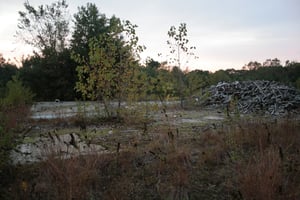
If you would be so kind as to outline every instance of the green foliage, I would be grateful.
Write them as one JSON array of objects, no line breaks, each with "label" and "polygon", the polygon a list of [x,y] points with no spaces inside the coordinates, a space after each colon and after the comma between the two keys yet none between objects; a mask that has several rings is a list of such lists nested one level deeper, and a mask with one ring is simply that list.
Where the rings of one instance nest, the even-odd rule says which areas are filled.
[{"label": "green foliage", "polygon": [[135,34],[136,25],[132,25],[129,21],[121,21],[120,19],[113,16],[112,18],[106,20],[106,24],[107,32],[106,32],[95,37],[90,38],[88,47],[89,51],[88,59],[86,59],[84,54],[82,55],[73,53],[73,57],[76,62],[79,63],[77,70],[79,79],[76,85],[75,89],[82,94],[84,99],[99,100],[103,100],[107,111],[108,117],[112,113],[108,110],[110,100],[117,99],[120,105],[121,100],[128,96],[129,88],[135,80],[138,80],[141,76],[134,80],[135,74],[135,67],[137,64],[138,53],[144,49],[137,44],[138,38]]},{"label": "green foliage", "polygon": [[210,83],[209,82],[210,75],[208,71],[196,70],[190,72],[186,75],[188,83],[187,89],[189,95],[197,95],[202,94],[202,90],[207,87],[208,87]]},{"label": "green foliage", "polygon": [[157,72],[161,64],[160,63],[156,61],[151,58],[147,58],[146,63],[145,70],[144,70],[147,76],[149,77],[153,77],[153,78],[157,77],[158,72],[157,74]]},{"label": "green foliage", "polygon": [[21,135],[17,134],[19,128],[22,128],[22,123],[25,117],[28,113],[27,104],[31,103],[33,96],[32,92],[28,88],[24,87],[22,83],[17,76],[13,76],[11,80],[6,84],[6,89],[7,93],[5,95],[0,101],[0,180],[1,178],[0,187],[0,198],[2,199],[8,197],[5,195],[7,191],[3,191],[3,188],[7,188],[10,182],[13,181],[11,176],[13,175],[12,170],[12,165],[10,155],[11,151],[16,147],[20,140]]},{"label": "green foliage", "polygon": [[169,98],[174,96],[174,89],[173,80],[170,72],[164,69],[160,69],[158,72],[158,76],[156,80],[155,78],[153,81],[153,88],[154,94],[158,96],[160,101],[164,100],[168,100]]},{"label": "green foliage", "polygon": [[108,20],[109,20],[104,14],[100,14],[98,9],[96,5],[88,2],[86,6],[82,6],[78,8],[78,12],[74,15],[74,30],[72,34],[71,44],[71,48],[74,54],[78,55],[88,63],[89,61],[89,42],[92,38],[96,38],[101,34],[107,33],[109,28],[109,24],[107,24]]},{"label": "green foliage", "polygon": [[228,72],[223,70],[219,70],[217,71],[211,75],[210,82],[212,84],[217,84],[219,82],[224,81],[228,82],[232,80],[231,79],[230,76]]},{"label": "green foliage", "polygon": [[19,20],[17,36],[26,43],[38,50],[38,52],[34,52],[34,56],[29,57],[22,61],[23,66],[20,70],[20,77],[26,86],[30,87],[33,92],[37,94],[37,100],[52,100],[57,98],[64,100],[74,100],[76,96],[73,89],[76,81],[75,63],[70,58],[70,52],[68,49],[69,21],[68,6],[65,0],[59,0],[49,5],[41,5],[35,8],[27,1],[24,3],[25,11],[19,11],[20,16]]},{"label": "green foliage", "polygon": [[24,105],[31,103],[34,96],[34,94],[28,88],[24,87],[22,83],[18,78],[17,76],[14,76],[12,80],[7,83],[7,93],[5,97],[1,101],[1,106],[5,107],[9,106]]},{"label": "green foliage", "polygon": [[[252,68],[248,70],[244,70],[246,69],[246,67],[242,70],[235,70],[233,69],[224,71],[221,73],[226,73],[227,79],[233,81],[237,80],[241,81],[246,80],[264,80],[275,81],[283,83],[289,85],[296,86],[297,79],[300,77],[300,63],[298,63],[292,62],[285,66],[278,65],[278,59],[267,59],[266,64],[267,60],[269,64],[267,66],[263,66],[256,68]],[[213,76],[218,72],[214,72],[216,73],[212,74]],[[255,63],[257,62],[253,62],[251,63]]]},{"label": "green foliage", "polygon": [[187,81],[186,76],[183,72],[179,67],[173,67],[172,71],[171,72],[172,78],[173,80],[174,90],[175,88],[174,92],[175,96],[183,97],[186,96],[187,86]]},{"label": "green foliage", "polygon": [[8,62],[6,62],[1,53],[0,56],[0,98],[3,98],[6,92],[5,89],[6,85],[8,81],[12,80],[12,77],[17,74],[18,70],[18,68],[14,65]]},{"label": "green foliage", "polygon": [[127,101],[132,102],[151,99],[150,96],[147,96],[150,94],[149,87],[149,77],[148,77],[146,72],[142,70],[143,69],[137,66],[133,66],[131,70],[130,76],[128,82],[127,87],[124,87],[123,90],[126,94],[122,95],[125,96],[127,100]]},{"label": "green foliage", "polygon": [[[102,98],[110,98],[114,96],[116,86],[117,82],[117,70],[114,66],[116,62],[115,58],[117,49],[114,45],[114,42],[108,38],[102,38],[102,40],[91,40],[90,45],[91,50],[90,55],[90,63],[85,64],[77,67],[77,71],[79,76],[79,81],[76,85],[76,90],[82,93],[84,99],[89,99],[96,100]],[[101,45],[107,45],[106,48]]]},{"label": "green foliage", "polygon": [[70,54],[70,50],[65,49],[64,51],[56,54],[52,54],[47,56],[42,56],[36,55],[29,58],[23,61],[23,66],[20,70],[20,77],[23,81],[25,85],[31,89],[36,95],[36,100],[49,100],[53,101],[54,99],[67,100],[73,100],[76,98],[76,94],[74,90],[76,80],[77,80],[76,68],[76,64],[71,58]]},{"label": "green foliage", "polygon": [[300,89],[300,76],[296,81],[296,88],[299,89]]}]

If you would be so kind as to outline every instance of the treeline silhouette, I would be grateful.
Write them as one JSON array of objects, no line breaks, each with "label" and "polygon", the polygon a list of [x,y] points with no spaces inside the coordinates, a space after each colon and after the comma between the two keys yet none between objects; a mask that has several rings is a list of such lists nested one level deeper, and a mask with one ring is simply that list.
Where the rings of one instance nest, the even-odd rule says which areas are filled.
[{"label": "treeline silhouette", "polygon": [[[214,72],[204,71],[199,69],[187,72],[184,72],[177,67],[171,68],[150,58],[145,65],[137,65],[138,71],[141,75],[141,84],[143,84],[144,92],[140,93],[139,100],[146,100],[157,99],[159,94],[175,98],[179,96],[179,81],[186,97],[199,94],[205,88],[223,81],[228,82],[250,80],[264,80],[280,82],[290,86],[300,89],[300,63],[294,62],[284,66],[262,66],[255,68],[249,68],[245,67],[240,70],[233,69],[219,70]],[[30,88],[35,95],[35,101],[51,101],[58,99],[66,101],[75,100],[81,100],[80,94],[76,93],[74,89],[77,80],[76,67],[76,63],[70,59],[70,54],[67,50],[58,56],[44,58],[37,56],[30,57],[23,61],[23,65],[19,68],[9,62],[3,61],[0,66],[0,95],[4,97],[6,83],[11,80],[16,74],[26,87]],[[181,76],[181,80],[177,79]]]}]

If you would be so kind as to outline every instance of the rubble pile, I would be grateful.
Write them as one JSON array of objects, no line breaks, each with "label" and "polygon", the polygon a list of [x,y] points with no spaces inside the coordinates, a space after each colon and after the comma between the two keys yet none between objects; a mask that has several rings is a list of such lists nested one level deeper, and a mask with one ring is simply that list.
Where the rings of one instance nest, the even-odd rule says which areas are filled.
[{"label": "rubble pile", "polygon": [[262,81],[259,80],[255,81],[246,81],[238,82],[238,81],[230,83],[225,82],[221,82],[207,89],[206,94],[206,98],[202,98],[202,105],[207,105],[220,106],[226,108],[233,105],[238,111],[243,114],[250,113],[262,113],[266,114],[279,115],[286,114],[293,111],[299,110],[300,106],[300,93],[297,89],[283,85],[277,82],[271,81]]}]

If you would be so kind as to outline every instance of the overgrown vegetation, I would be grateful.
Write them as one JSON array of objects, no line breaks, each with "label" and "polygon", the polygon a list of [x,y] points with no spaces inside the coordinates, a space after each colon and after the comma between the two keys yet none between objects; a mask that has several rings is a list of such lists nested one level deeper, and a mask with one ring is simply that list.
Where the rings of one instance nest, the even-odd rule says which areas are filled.
[{"label": "overgrown vegetation", "polygon": [[[23,60],[22,67],[18,68],[0,56],[0,199],[179,199],[300,199],[299,116],[288,116],[274,119],[269,116],[241,116],[236,109],[237,103],[235,98],[228,106],[226,119],[216,122],[184,122],[181,118],[184,112],[218,112],[185,104],[188,100],[202,95],[204,88],[222,81],[253,80],[260,79],[277,81],[300,88],[300,64],[287,62],[283,67],[278,59],[269,59],[263,64],[251,62],[242,70],[229,69],[212,72],[197,70],[192,71],[182,70],[183,54],[192,55],[193,47],[188,46],[187,27],[185,23],[180,24],[179,28],[172,26],[168,34],[170,38],[169,44],[174,63],[158,62],[149,58],[144,66],[139,63],[139,53],[145,48],[138,44],[138,38],[135,32],[137,26],[128,21],[123,21],[115,16],[109,18],[99,12],[95,4],[89,3],[85,6],[79,7],[74,17],[74,31],[69,35],[69,19],[66,1],[60,0],[52,4],[34,8],[27,1],[24,5],[26,10],[20,12],[19,34],[27,44],[34,46],[37,50],[34,55]],[[29,119],[29,107],[34,98],[38,100],[72,100],[77,99],[102,101],[105,109],[95,109],[96,115],[91,117],[86,112],[84,105],[78,105],[76,117],[40,120]],[[68,135],[69,141],[59,141],[66,148],[66,152],[58,151],[64,148],[52,149],[43,148],[44,157],[41,161],[18,165],[12,162],[11,153],[18,150],[18,145],[29,141],[34,145],[37,138],[47,138],[38,142],[57,142],[63,135]],[[88,153],[81,152],[76,138],[87,145]],[[167,104],[165,100],[181,100],[180,109],[178,104]],[[77,153],[68,155],[70,147]],[[99,152],[92,148],[100,147],[105,150]]]},{"label": "overgrown vegetation", "polygon": [[15,76],[6,84],[5,92],[6,92],[3,98],[0,98],[0,162],[1,192],[3,194],[3,198],[6,198],[5,194],[9,184],[15,181],[13,177],[13,172],[11,168],[11,164],[10,153],[16,146],[20,141],[20,140],[27,132],[24,123],[27,119],[29,111],[28,105],[32,102],[33,94],[28,88],[24,87],[21,81]]},{"label": "overgrown vegetation", "polygon": [[[85,130],[80,130],[80,134],[88,136],[92,143],[106,146],[108,151],[101,153],[93,153],[93,151],[88,155],[72,156],[68,158],[56,151],[47,155],[46,159],[41,162],[11,168],[12,172],[9,183],[4,188],[10,188],[10,192],[3,194],[8,198],[49,199],[172,199],[299,199],[300,176],[299,171],[299,121],[295,118],[288,118],[280,120],[265,118],[231,118],[216,124],[202,123],[170,125],[174,112],[183,112],[177,107],[165,107],[166,111],[162,114],[162,118],[159,123],[151,120],[142,121],[142,116],[137,117],[138,123],[130,120],[131,115],[136,116],[138,111],[127,112],[128,120],[123,122],[113,123],[103,121],[101,126],[114,127],[112,132],[94,132],[94,126],[97,122],[89,122]],[[136,132],[121,132],[135,127]],[[145,132],[143,123],[148,124]],[[50,128],[53,122],[48,121]]]}]

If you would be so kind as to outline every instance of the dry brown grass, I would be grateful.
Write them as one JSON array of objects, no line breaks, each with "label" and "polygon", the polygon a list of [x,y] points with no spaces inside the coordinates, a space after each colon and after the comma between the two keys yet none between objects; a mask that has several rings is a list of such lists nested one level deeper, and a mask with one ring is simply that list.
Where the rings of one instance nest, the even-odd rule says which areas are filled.
[{"label": "dry brown grass", "polygon": [[67,159],[58,159],[53,157],[49,157],[41,166],[43,170],[36,184],[33,189],[33,193],[39,194],[44,193],[48,197],[59,199],[83,199],[87,197],[89,192],[89,187],[93,182],[97,172],[97,166],[101,160],[96,156],[87,156],[83,157],[74,157]]},{"label": "dry brown grass", "polygon": [[36,168],[31,178],[21,176],[18,180],[15,188],[16,194],[33,199],[258,199],[299,199],[300,183],[299,155],[300,137],[299,132],[300,128],[299,121],[292,119],[281,119],[276,121],[267,119],[258,119],[252,118],[245,120],[235,120],[208,130],[189,135],[181,135],[177,128],[169,123],[148,126],[147,133],[144,132],[141,118],[135,121],[133,116],[124,121],[123,127],[138,126],[138,132],[133,136],[114,134],[105,137],[105,142],[112,144],[113,148],[110,153],[72,157],[67,159],[54,154]]},{"label": "dry brown grass", "polygon": [[[27,118],[30,114],[30,110],[29,106],[25,105],[19,105],[17,106],[12,107],[8,107],[6,108],[1,110],[2,114],[4,115],[3,118],[5,121],[6,122],[1,124],[4,125],[6,126],[4,127],[6,130],[22,128],[23,123],[27,121],[28,121]],[[2,120],[2,117],[1,118]]]},{"label": "dry brown grass", "polygon": [[[300,197],[299,191],[300,185],[298,181],[300,177],[299,166],[299,152],[300,141],[299,128],[297,121],[291,120],[285,120],[278,122],[257,122],[253,123],[245,122],[239,125],[243,128],[243,131],[239,131],[234,134],[238,139],[234,141],[242,146],[238,149],[247,151],[247,159],[245,156],[240,158],[237,163],[238,173],[238,187],[244,199],[296,199]],[[291,166],[291,163],[298,163],[298,165]]]},{"label": "dry brown grass", "polygon": [[240,166],[238,174],[238,179],[240,191],[244,199],[257,199],[272,200],[277,199],[280,194],[280,190],[282,190],[283,174],[281,170],[282,164],[277,150],[273,149],[268,149],[255,155],[252,159],[248,161],[245,166]]}]

